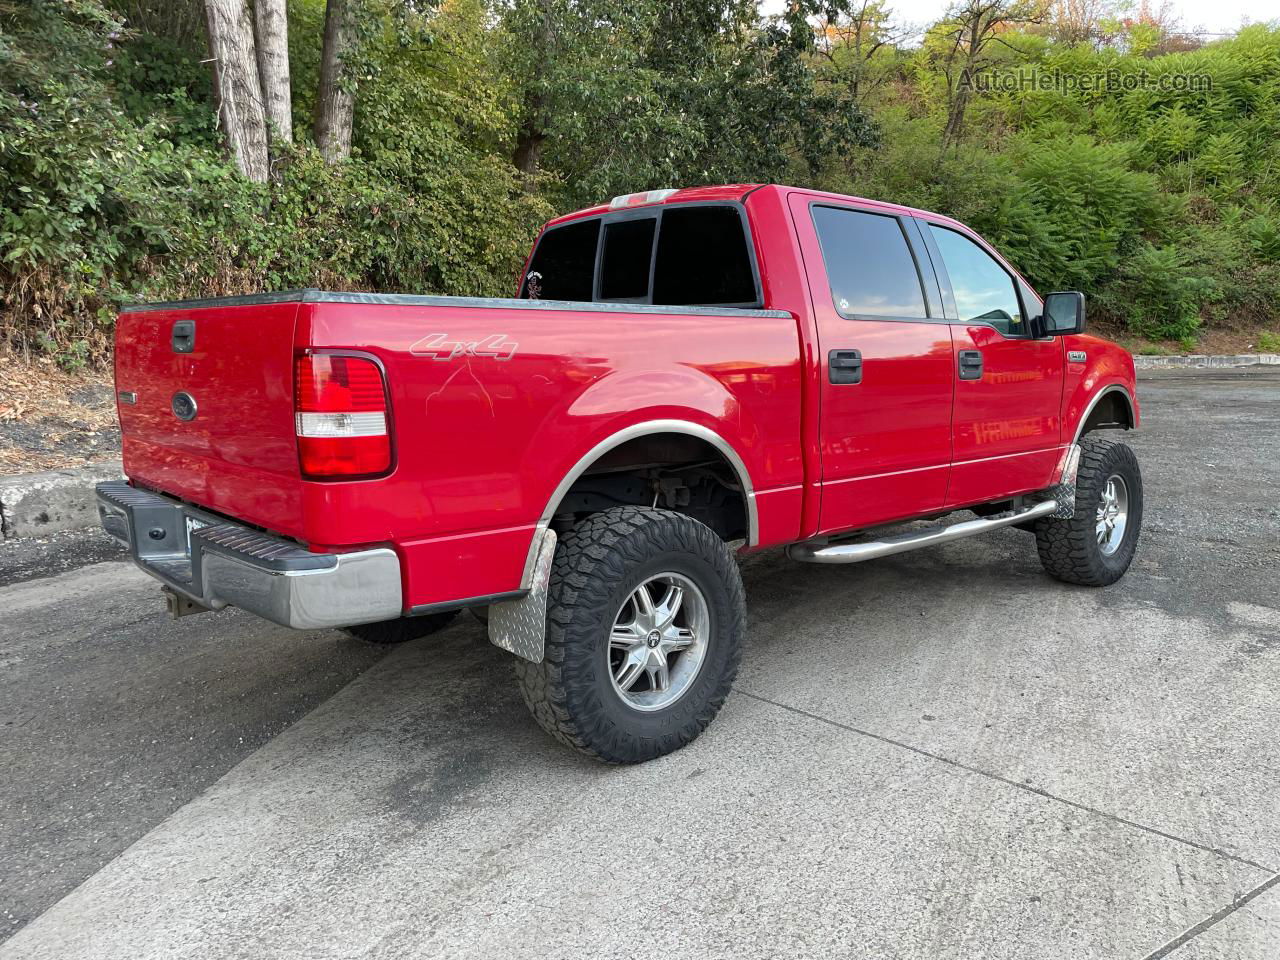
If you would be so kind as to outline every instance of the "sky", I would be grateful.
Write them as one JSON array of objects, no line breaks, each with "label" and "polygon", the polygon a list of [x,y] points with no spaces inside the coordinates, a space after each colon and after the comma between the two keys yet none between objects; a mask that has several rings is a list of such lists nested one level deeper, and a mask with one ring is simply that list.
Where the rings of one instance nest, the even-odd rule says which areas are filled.
[{"label": "sky", "polygon": [[[1185,31],[1202,30],[1210,32],[1230,32],[1239,28],[1246,19],[1251,22],[1260,22],[1280,17],[1275,0],[1173,0],[1172,6]],[[889,0],[889,4],[901,21],[913,26],[923,26],[938,19],[949,4],[946,0]],[[787,0],[762,0],[761,7],[766,13],[776,13],[782,9]],[[1159,0],[1148,0],[1153,8],[1159,8]]]}]

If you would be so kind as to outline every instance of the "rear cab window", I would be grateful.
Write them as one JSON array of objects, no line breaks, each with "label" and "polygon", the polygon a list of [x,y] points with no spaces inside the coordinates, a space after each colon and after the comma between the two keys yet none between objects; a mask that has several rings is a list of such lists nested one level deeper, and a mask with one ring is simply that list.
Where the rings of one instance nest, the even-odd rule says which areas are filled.
[{"label": "rear cab window", "polygon": [[605,223],[605,234],[601,260],[598,298],[605,301],[647,302],[652,264],[653,243],[657,221],[655,217],[634,218]]},{"label": "rear cab window", "polygon": [[814,205],[812,213],[834,305],[840,315],[848,319],[863,317],[882,319],[929,319],[921,275],[899,217],[843,207]]},{"label": "rear cab window", "polygon": [[760,288],[744,211],[739,205],[727,203],[693,203],[647,208],[577,220],[545,230],[536,246],[521,287],[521,299],[555,299],[683,306],[752,308],[761,306]]},{"label": "rear cab window", "polygon": [[587,220],[571,223],[546,231],[541,238],[522,285],[521,298],[527,298],[576,301],[592,299],[600,220]]},{"label": "rear cab window", "polygon": [[743,216],[737,207],[719,205],[675,207],[664,211],[656,254],[653,303],[657,304],[691,305],[756,306],[759,302],[752,257],[748,245]]}]

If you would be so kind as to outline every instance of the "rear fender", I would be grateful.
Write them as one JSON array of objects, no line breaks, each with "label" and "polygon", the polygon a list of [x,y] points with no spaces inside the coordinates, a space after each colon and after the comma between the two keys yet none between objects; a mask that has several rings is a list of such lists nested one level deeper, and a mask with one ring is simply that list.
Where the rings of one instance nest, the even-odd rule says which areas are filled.
[{"label": "rear fender", "polygon": [[749,473],[740,455],[720,434],[710,428],[689,420],[660,419],[642,421],[627,426],[604,438],[578,458],[552,493],[535,529],[527,554],[521,588],[525,593],[523,598],[491,605],[488,632],[492,643],[531,662],[542,662],[545,641],[545,616],[551,568],[557,537],[549,525],[558,505],[577,479],[608,451],[626,442],[643,436],[674,433],[692,436],[707,441],[725,456],[742,487],[748,514],[748,545],[754,544],[758,536],[757,507]]},{"label": "rear fender", "polygon": [[[697,437],[714,446],[731,466],[742,489],[748,512],[748,546],[758,542],[758,522],[751,465],[744,453],[757,447],[760,431],[734,395],[720,381],[697,370],[685,367],[670,370],[641,372],[604,377],[575,398],[564,415],[548,417],[545,427],[529,446],[530,455],[544,460],[536,469],[548,480],[545,493],[536,499],[543,504],[538,520],[539,529],[545,529],[568,490],[602,455],[623,443],[645,436],[672,433]],[[525,574],[531,569],[539,538],[534,535]],[[554,468],[548,471],[544,461],[549,456],[554,459]],[[644,403],[661,396],[663,404]]]},{"label": "rear fender", "polygon": [[[643,373],[604,378],[575,399],[564,418],[553,418],[545,436],[536,437],[529,449],[544,455],[550,451],[574,451],[568,456],[556,456],[556,469],[551,473],[560,479],[549,491],[529,544],[521,585],[525,597],[492,606],[488,631],[492,643],[532,662],[540,662],[543,655],[547,593],[556,538],[549,526],[557,508],[576,480],[609,451],[629,441],[650,435],[681,434],[707,441],[725,457],[742,489],[748,516],[748,546],[758,541],[757,507],[751,473],[737,447],[728,439],[726,425],[737,425],[736,441],[754,431],[741,431],[743,412],[735,397],[719,381],[691,370]],[[599,425],[588,435],[589,446],[562,444],[565,421],[580,430],[589,422]],[[637,400],[660,395],[670,402],[659,406],[635,408]]]}]

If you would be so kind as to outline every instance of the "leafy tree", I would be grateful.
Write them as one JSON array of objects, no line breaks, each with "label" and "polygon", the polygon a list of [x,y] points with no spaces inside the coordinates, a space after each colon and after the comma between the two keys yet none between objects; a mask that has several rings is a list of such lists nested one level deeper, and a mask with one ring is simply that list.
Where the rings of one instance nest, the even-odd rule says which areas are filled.
[{"label": "leafy tree", "polygon": [[[115,308],[123,300],[240,293],[292,286],[507,295],[538,225],[552,215],[635,190],[716,182],[792,181],[954,214],[990,238],[1042,289],[1084,289],[1103,327],[1187,342],[1206,326],[1270,323],[1280,291],[1280,29],[1260,25],[1205,45],[1178,42],[1172,26],[1094,16],[1097,6],[1062,0],[1044,15],[1022,0],[968,0],[914,46],[881,0],[791,0],[779,17],[766,18],[747,0],[342,0],[349,33],[325,51],[334,0],[288,0],[286,28],[249,19],[243,83],[271,89],[260,53],[287,43],[289,92],[264,99],[262,134],[273,177],[237,170],[217,121],[226,93],[211,76],[203,0],[0,0],[0,338],[21,350],[46,349],[70,365],[106,358]],[[981,73],[1016,79],[1030,69],[1057,82],[986,89],[961,81]],[[261,17],[280,10],[280,0],[210,0]],[[1196,87],[1147,84],[1143,76],[1210,78]]]},{"label": "leafy tree", "polygon": [[947,88],[947,116],[942,138],[944,148],[957,142],[963,131],[966,112],[977,76],[992,60],[992,48],[1009,44],[1003,35],[1018,27],[1043,21],[1046,13],[1044,0],[956,0],[930,34]]},{"label": "leafy tree", "polygon": [[893,12],[885,0],[858,0],[850,3],[832,4],[816,17],[815,52],[825,65],[819,68],[818,75],[822,81],[844,85],[854,103],[861,104],[884,85],[894,79],[898,68],[895,48],[909,36],[909,28],[897,22]]},{"label": "leafy tree", "polygon": [[624,5],[604,0],[515,0],[503,8],[501,61],[509,65],[516,99],[512,161],[527,179],[542,171],[555,177],[548,192],[566,205],[588,203],[614,194],[669,185],[783,178],[791,169],[814,170],[827,153],[874,142],[875,128],[849,93],[820,87],[812,54],[815,48],[807,5],[793,5],[785,15],[762,23],[753,0],[649,0]]}]

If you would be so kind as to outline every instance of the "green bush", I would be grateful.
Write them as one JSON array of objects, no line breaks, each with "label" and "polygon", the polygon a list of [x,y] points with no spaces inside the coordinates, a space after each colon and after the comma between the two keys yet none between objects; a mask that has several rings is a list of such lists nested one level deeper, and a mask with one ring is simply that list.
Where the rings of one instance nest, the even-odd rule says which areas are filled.
[{"label": "green bush", "polygon": [[1183,249],[1172,246],[1158,247],[1144,242],[1122,265],[1115,281],[1106,288],[1100,302],[1113,312],[1124,316],[1131,331],[1150,338],[1184,340],[1194,337],[1200,326],[1200,312],[1203,304],[1220,297],[1220,286],[1212,277],[1202,276],[1193,268],[1192,258]]},{"label": "green bush", "polygon": [[[363,0],[353,158],[335,167],[322,163],[307,138],[317,76],[325,0],[291,0],[289,7],[295,139],[275,184],[249,184],[227,162],[212,109],[209,70],[191,0],[179,30],[162,14],[155,33],[130,32],[112,11],[134,8],[124,0],[0,0],[0,338],[16,348],[46,350],[70,365],[104,360],[118,303],[310,285],[455,294],[509,295],[537,225],[555,213],[652,186],[781,179],[935,210],[958,218],[984,234],[1041,289],[1080,289],[1090,296],[1092,317],[1143,336],[1187,342],[1208,326],[1271,324],[1280,294],[1280,29],[1259,25],[1189,52],[1157,55],[1157,31],[1134,27],[1115,46],[1063,45],[1044,33],[1003,32],[990,62],[1004,72],[1030,67],[1069,76],[1207,74],[1213,83],[1204,90],[1038,88],[973,94],[962,139],[943,148],[942,135],[953,77],[934,54],[881,45],[866,63],[847,47],[823,57],[805,40],[799,4],[778,21],[762,22],[751,0],[691,0],[677,18],[658,0],[551,4],[569,32],[536,57],[529,42],[544,8],[525,0],[464,0],[419,4]],[[519,177],[510,158],[530,94],[540,91],[558,111],[542,118],[547,136],[538,176]]]},{"label": "green bush", "polygon": [[[208,95],[196,57],[165,41],[130,36],[96,0],[35,0],[27,7],[0,10],[0,108],[0,287],[6,308],[0,332],[15,347],[49,350],[69,365],[105,358],[115,310],[121,302],[308,286],[510,296],[530,239],[551,208],[518,185],[511,169],[442,112],[426,117],[411,89],[415,78],[395,75],[360,102],[366,118],[361,154],[345,165],[328,166],[304,143],[289,155],[279,184],[247,183],[224,159],[208,105],[191,99]],[[463,111],[461,92],[451,106]]]}]

